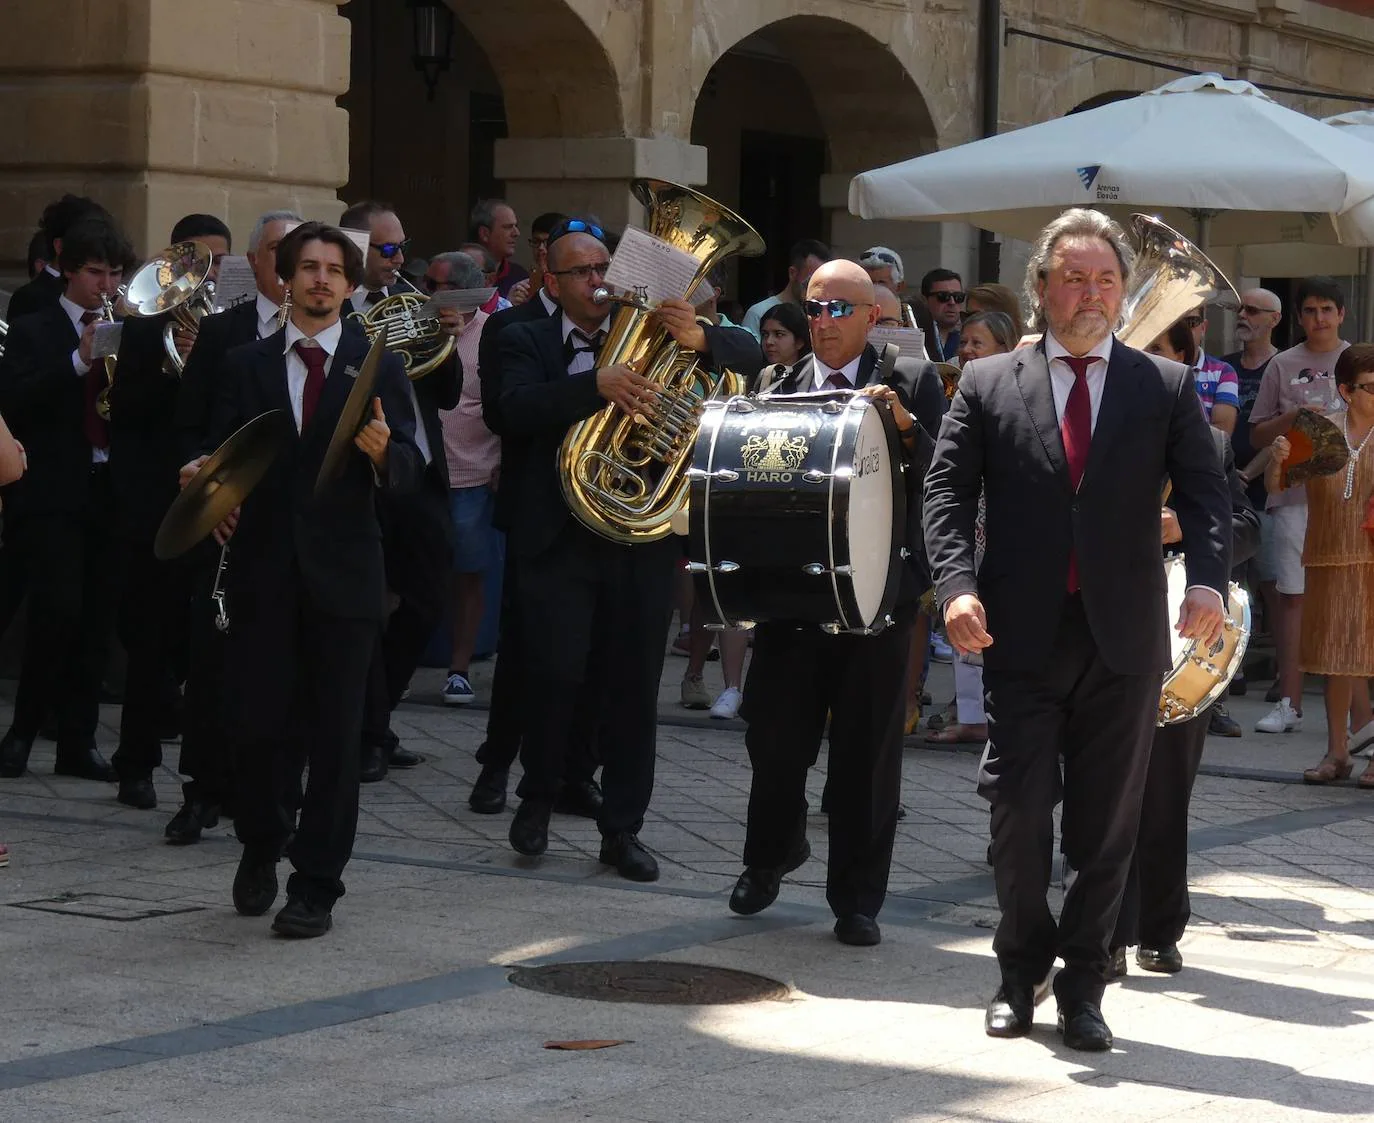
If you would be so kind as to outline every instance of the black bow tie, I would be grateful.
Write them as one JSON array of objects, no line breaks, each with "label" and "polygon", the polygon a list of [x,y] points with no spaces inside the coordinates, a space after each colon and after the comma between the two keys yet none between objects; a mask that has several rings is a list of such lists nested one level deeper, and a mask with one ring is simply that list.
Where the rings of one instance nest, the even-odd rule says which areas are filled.
[{"label": "black bow tie", "polygon": [[569,333],[565,341],[565,361],[570,365],[576,355],[583,353],[596,353],[600,350],[606,335],[606,331],[598,331],[590,337],[578,329],[574,328]]}]

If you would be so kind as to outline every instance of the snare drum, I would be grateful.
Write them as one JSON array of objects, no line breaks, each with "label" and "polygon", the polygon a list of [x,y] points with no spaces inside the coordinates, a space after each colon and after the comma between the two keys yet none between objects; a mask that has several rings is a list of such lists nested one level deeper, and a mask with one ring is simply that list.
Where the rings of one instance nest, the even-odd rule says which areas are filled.
[{"label": "snare drum", "polygon": [[733,398],[706,403],[696,441],[689,497],[689,567],[708,620],[724,626],[746,626],[759,621],[788,620],[814,623],[832,632],[873,632],[884,626],[895,599],[903,566],[906,507],[899,439],[890,409],[857,392],[830,391],[821,393]]},{"label": "snare drum", "polygon": [[1251,610],[1247,593],[1234,582],[1229,584],[1223,635],[1209,648],[1202,648],[1199,641],[1181,637],[1174,628],[1187,592],[1185,562],[1183,556],[1171,556],[1164,561],[1167,589],[1170,633],[1172,644],[1172,668],[1165,678],[1161,695],[1157,722],[1160,726],[1185,722],[1201,714],[1220,697],[1241,667],[1251,629]]}]

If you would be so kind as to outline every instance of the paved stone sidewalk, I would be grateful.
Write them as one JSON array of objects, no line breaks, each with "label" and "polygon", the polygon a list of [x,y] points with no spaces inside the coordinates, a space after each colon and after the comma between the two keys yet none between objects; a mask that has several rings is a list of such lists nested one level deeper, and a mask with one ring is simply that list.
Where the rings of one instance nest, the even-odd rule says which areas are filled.
[{"label": "paved stone sidewalk", "polygon": [[[896,859],[880,948],[853,950],[835,942],[823,896],[824,817],[809,821],[815,857],[788,879],[780,903],[756,918],[734,918],[724,904],[738,868],[749,776],[740,729],[726,722],[662,725],[657,794],[642,837],[662,860],[664,879],[649,887],[623,882],[596,863],[594,825],[557,816],[549,856],[533,865],[504,844],[510,816],[477,817],[464,804],[486,714],[425,704],[418,680],[416,699],[398,714],[397,729],[429,762],[366,788],[357,849],[333,934],[303,945],[270,937],[267,920],[236,917],[228,899],[238,849],[224,825],[192,849],[166,847],[160,833],[178,798],[174,774],[158,774],[159,811],[141,814],[114,803],[113,788],[51,776],[51,746],[40,742],[30,776],[0,783],[0,835],[14,855],[0,875],[0,1025],[0,1120],[665,1120],[1311,1120],[1374,1115],[1374,1079],[1364,1058],[1374,1044],[1374,793],[1223,775],[1201,777],[1194,800],[1195,923],[1184,945],[1188,968],[1178,977],[1131,975],[1105,1002],[1118,1049],[1100,1057],[1063,1050],[1046,1005],[1029,1040],[993,1042],[981,1033],[981,1009],[995,981],[985,808],[971,790],[974,755],[908,749]],[[547,997],[508,984],[511,964],[590,959],[668,959],[754,970],[791,986],[788,1000],[729,1007],[644,1006]],[[1289,753],[1295,767],[1320,753],[1320,729],[1268,749],[1253,735],[1220,745],[1224,753]],[[627,1043],[598,1052],[548,1052],[546,1040],[621,1039]],[[809,791],[816,807],[826,764],[823,754]]]}]

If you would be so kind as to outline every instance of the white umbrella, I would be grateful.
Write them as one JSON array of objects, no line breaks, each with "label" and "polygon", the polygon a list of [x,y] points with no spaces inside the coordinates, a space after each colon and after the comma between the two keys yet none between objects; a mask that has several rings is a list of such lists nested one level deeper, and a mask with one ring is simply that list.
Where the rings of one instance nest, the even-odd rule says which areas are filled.
[{"label": "white umbrella", "polygon": [[863,218],[961,221],[1027,240],[1067,206],[1093,206],[1121,217],[1143,208],[1159,213],[1167,223],[1185,229],[1198,222],[1201,242],[1229,246],[1270,243],[1374,245],[1374,145],[1279,104],[1250,83],[1204,74],[1186,77],[1139,96],[860,174],[850,183],[849,210]]},{"label": "white umbrella", "polygon": [[1353,135],[1367,142],[1374,143],[1374,110],[1360,110],[1322,119],[1323,123],[1340,129],[1348,135]]}]

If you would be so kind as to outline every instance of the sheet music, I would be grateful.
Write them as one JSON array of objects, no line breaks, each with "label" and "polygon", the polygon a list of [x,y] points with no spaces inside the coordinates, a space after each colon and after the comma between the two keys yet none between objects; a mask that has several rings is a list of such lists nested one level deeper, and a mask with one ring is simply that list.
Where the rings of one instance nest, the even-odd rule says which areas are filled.
[{"label": "sheet music", "polygon": [[123,322],[96,321],[92,342],[92,358],[102,358],[117,355],[122,335]]},{"label": "sheet music", "polygon": [[245,255],[225,255],[220,258],[218,274],[215,290],[214,311],[219,312],[247,301],[255,300],[258,292],[252,267]]},{"label": "sheet music", "polygon": [[880,351],[885,344],[891,343],[897,345],[903,357],[925,359],[924,333],[921,329],[907,327],[901,328],[885,326],[876,326],[869,330],[867,338],[869,343]]},{"label": "sheet music", "polygon": [[606,286],[616,292],[623,293],[643,288],[651,306],[667,299],[683,299],[693,286],[700,263],[695,257],[636,227],[628,227],[618,245],[605,278]]},{"label": "sheet music", "polygon": [[447,308],[456,308],[463,313],[471,313],[486,304],[497,291],[494,287],[470,289],[441,290],[432,295],[420,311],[421,316],[437,316],[440,310]]}]

